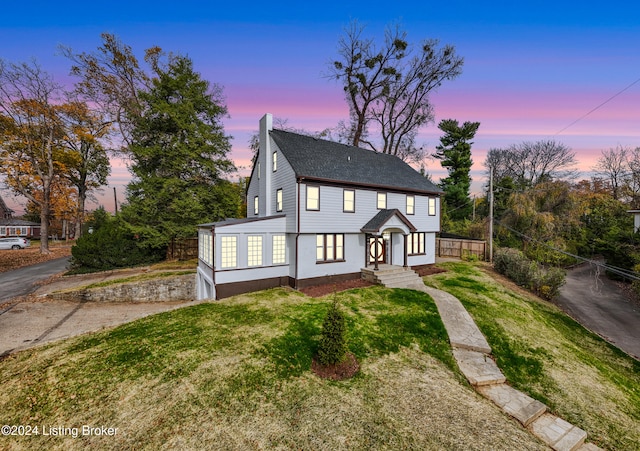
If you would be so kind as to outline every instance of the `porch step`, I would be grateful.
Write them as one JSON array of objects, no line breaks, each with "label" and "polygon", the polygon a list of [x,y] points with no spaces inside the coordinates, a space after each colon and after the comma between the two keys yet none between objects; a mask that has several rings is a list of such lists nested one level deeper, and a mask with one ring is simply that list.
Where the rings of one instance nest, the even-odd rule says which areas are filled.
[{"label": "porch step", "polygon": [[385,265],[381,265],[377,271],[372,268],[364,268],[361,270],[362,278],[373,283],[379,284],[391,288],[405,288],[420,287],[424,286],[422,279],[413,270],[397,266]]}]

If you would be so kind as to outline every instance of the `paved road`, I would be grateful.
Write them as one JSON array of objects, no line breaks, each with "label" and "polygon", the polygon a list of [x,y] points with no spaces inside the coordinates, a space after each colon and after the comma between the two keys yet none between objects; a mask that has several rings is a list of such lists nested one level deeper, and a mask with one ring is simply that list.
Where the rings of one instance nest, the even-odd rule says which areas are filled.
[{"label": "paved road", "polygon": [[24,296],[36,290],[35,283],[46,279],[67,269],[69,258],[63,257],[38,264],[2,273],[0,273],[0,304],[5,301],[18,296]]},{"label": "paved road", "polygon": [[615,283],[602,274],[597,278],[594,266],[585,263],[567,272],[566,284],[560,289],[560,294],[554,301],[557,305],[587,328],[600,335],[619,348],[640,360],[640,306],[628,299]]}]

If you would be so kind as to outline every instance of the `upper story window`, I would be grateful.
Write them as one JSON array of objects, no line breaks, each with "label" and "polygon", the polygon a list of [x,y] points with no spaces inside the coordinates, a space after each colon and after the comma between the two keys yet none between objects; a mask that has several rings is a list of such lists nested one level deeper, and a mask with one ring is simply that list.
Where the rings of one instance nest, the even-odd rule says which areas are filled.
[{"label": "upper story window", "polygon": [[428,215],[431,216],[435,216],[436,214],[436,198],[430,198],[432,197],[428,198]]},{"label": "upper story window", "polygon": [[416,198],[412,195],[407,195],[406,198],[406,211],[407,215],[414,215],[415,199]]},{"label": "upper story window", "polygon": [[283,209],[283,191],[282,189],[278,189],[276,192],[276,210],[277,212],[281,212]]},{"label": "upper story window", "polygon": [[343,211],[346,212],[355,212],[355,191],[353,190],[349,190],[345,189],[343,192]]},{"label": "upper story window", "polygon": [[259,213],[259,198],[260,197],[256,196],[254,198],[254,215],[258,215]]},{"label": "upper story window", "polygon": [[320,210],[320,186],[310,186],[306,185],[306,210]]},{"label": "upper story window", "polygon": [[257,169],[257,177],[259,181],[260,178],[260,171],[261,167],[260,162],[257,162],[256,171]]},{"label": "upper story window", "polygon": [[277,152],[273,152],[272,156],[272,160],[273,172],[276,172],[277,170]]},{"label": "upper story window", "polygon": [[387,201],[387,197],[386,193],[379,193],[381,192],[377,193],[377,209],[386,209]]},{"label": "upper story window", "polygon": [[258,266],[262,265],[262,235],[251,235],[247,237],[247,266]]},{"label": "upper story window", "polygon": [[237,236],[221,236],[221,268],[233,268],[237,266]]}]

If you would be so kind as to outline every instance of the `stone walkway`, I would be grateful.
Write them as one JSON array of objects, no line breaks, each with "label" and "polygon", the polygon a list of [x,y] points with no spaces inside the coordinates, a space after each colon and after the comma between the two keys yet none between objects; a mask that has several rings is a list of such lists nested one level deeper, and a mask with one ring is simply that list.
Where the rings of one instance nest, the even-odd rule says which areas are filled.
[{"label": "stone walkway", "polygon": [[596,445],[584,442],[587,436],[585,431],[548,412],[544,404],[513,388],[506,383],[506,379],[491,356],[491,349],[485,338],[469,314],[458,299],[447,292],[426,286],[418,287],[412,284],[411,289],[419,289],[430,295],[435,302],[450,339],[454,356],[461,371],[478,392],[493,402],[509,415],[515,418],[534,435],[556,451],[584,451],[601,450]]}]

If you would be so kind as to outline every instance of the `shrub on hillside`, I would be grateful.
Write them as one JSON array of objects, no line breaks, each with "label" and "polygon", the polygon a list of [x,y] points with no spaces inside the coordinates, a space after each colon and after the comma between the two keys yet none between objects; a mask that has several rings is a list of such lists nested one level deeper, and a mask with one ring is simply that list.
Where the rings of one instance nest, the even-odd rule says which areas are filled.
[{"label": "shrub on hillside", "polygon": [[529,260],[521,251],[509,248],[498,248],[494,255],[494,267],[496,271],[506,276],[519,285],[529,289],[544,299],[551,299],[557,295],[560,287],[564,284],[566,275],[565,271],[560,268],[552,267],[545,267],[534,261]]},{"label": "shrub on hillside", "polygon": [[129,267],[161,261],[164,255],[164,249],[152,249],[143,247],[139,241],[122,220],[115,218],[104,222],[91,233],[87,233],[78,239],[72,250],[72,271],[77,273],[101,271],[118,268]]}]

